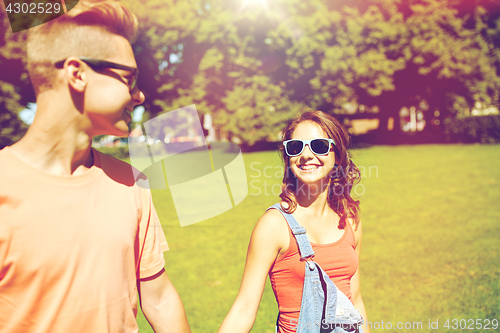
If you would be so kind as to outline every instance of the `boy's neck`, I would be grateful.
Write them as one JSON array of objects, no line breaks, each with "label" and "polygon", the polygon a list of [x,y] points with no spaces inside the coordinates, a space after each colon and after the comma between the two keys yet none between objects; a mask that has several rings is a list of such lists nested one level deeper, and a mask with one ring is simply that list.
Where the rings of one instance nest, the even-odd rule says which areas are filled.
[{"label": "boy's neck", "polygon": [[91,146],[92,138],[90,134],[81,129],[79,122],[79,115],[78,111],[69,109],[62,109],[63,102],[57,105],[53,103],[49,107],[42,102],[37,105],[37,113],[33,122],[26,134],[22,139],[11,147],[12,152],[23,161],[33,167],[47,173],[57,175],[77,175],[86,172],[93,164],[93,157],[91,151]]}]

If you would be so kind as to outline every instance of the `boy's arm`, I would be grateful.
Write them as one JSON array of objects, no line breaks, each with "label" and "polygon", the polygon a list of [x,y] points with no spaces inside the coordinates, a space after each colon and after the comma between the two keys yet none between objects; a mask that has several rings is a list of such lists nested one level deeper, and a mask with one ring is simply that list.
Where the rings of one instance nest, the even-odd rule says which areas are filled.
[{"label": "boy's arm", "polygon": [[163,270],[152,277],[139,280],[139,296],[143,313],[153,329],[157,333],[169,333],[174,332],[191,333],[183,305],[179,295],[164,270]]}]

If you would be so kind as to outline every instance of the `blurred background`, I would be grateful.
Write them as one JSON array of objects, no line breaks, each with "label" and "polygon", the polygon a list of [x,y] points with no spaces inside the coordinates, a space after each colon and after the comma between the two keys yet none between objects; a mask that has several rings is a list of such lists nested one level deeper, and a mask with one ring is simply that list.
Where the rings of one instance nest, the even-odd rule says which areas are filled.
[{"label": "blurred background", "polygon": [[[436,331],[491,331],[493,319],[500,320],[500,225],[500,145],[500,25],[500,1],[494,0],[193,0],[123,0],[140,19],[140,35],[133,46],[140,71],[139,86],[146,96],[146,102],[134,110],[132,128],[162,113],[195,103],[211,140],[231,141],[243,147],[250,193],[240,205],[222,215],[186,228],[180,228],[169,190],[152,192],[171,250],[166,254],[167,270],[182,297],[194,332],[215,332],[228,311],[239,288],[248,242],[254,224],[267,207],[278,201],[281,163],[275,150],[281,128],[304,106],[334,114],[348,129],[354,141],[354,160],[363,173],[362,188],[356,193],[361,201],[364,236],[361,266],[363,295],[371,323],[391,322],[393,332]],[[21,138],[36,112],[35,98],[25,67],[25,32],[12,33],[4,9],[0,7],[0,149]],[[278,308],[268,283],[253,332],[273,332]],[[95,147],[128,161],[126,140],[98,136]],[[395,329],[396,323],[422,323],[422,328]],[[150,331],[142,315],[138,317],[142,333]],[[428,326],[438,320],[438,330]]]},{"label": "blurred background", "polygon": [[[195,103],[200,114],[211,114],[215,139],[232,141],[244,145],[276,141],[283,122],[294,116],[298,109],[305,106],[334,114],[346,125],[357,141],[373,143],[432,142],[475,142],[492,143],[500,140],[498,111],[500,88],[500,2],[496,0],[325,0],[318,1],[276,0],[183,1],[129,0],[125,2],[139,18],[140,34],[134,48],[140,72],[139,86],[146,96],[144,107],[137,110],[135,120],[146,120],[160,113]],[[36,108],[34,95],[25,68],[25,32],[12,34],[3,7],[0,25],[0,118],[1,134],[0,147],[16,141],[26,128],[22,119],[29,123]]]}]

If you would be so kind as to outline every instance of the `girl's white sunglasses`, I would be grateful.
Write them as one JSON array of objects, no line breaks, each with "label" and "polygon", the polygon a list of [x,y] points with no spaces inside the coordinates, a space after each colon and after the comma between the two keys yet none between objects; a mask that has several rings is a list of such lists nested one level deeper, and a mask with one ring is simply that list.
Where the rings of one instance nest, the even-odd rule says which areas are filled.
[{"label": "girl's white sunglasses", "polygon": [[335,144],[334,140],[329,138],[316,138],[318,139],[305,140],[301,140],[297,139],[287,140],[283,142],[285,149],[286,154],[291,157],[300,155],[303,151],[306,145],[308,145],[310,149],[314,154],[319,155],[325,155],[329,153],[331,144]]}]

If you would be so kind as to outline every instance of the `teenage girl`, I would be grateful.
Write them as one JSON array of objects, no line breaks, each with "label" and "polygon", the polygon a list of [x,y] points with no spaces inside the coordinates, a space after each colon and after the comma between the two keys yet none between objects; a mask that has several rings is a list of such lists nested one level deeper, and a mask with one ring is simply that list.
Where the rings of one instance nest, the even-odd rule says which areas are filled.
[{"label": "teenage girl", "polygon": [[[285,166],[280,205],[285,212],[292,215],[304,229],[315,253],[314,259],[322,268],[339,289],[348,297],[364,318],[363,331],[368,333],[366,310],[361,296],[360,285],[359,260],[362,240],[362,228],[359,216],[359,201],[355,201],[350,195],[350,189],[360,178],[359,170],[350,158],[347,149],[349,142],[349,135],[336,119],[320,111],[308,110],[289,123],[283,131],[284,142],[280,150]],[[249,332],[253,326],[268,274],[279,308],[277,332],[296,332],[301,306],[302,289],[304,280],[304,263],[301,259],[295,239],[282,213],[276,209],[269,209],[258,221],[251,236],[245,267],[240,289],[235,301],[218,332],[223,333]]]}]

